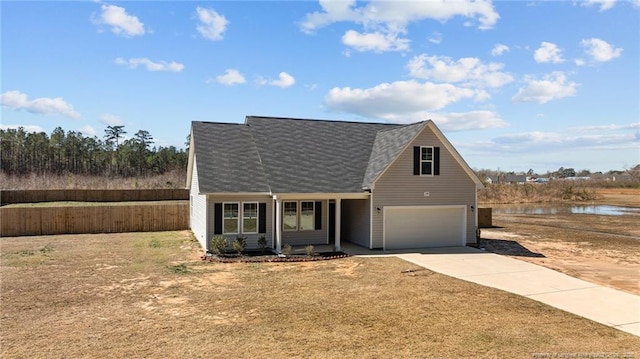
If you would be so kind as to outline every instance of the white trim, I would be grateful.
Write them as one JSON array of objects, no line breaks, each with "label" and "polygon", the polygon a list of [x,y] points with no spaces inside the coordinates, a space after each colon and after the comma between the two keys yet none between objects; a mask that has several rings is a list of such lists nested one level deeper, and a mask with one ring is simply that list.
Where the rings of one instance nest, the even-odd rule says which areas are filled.
[{"label": "white trim", "polygon": [[[241,231],[239,220],[240,222],[241,215],[240,206],[240,202],[222,202],[222,234],[224,235],[241,234],[240,229]],[[238,207],[238,213],[236,221],[237,223],[237,232],[231,232],[229,233],[225,232],[225,205],[228,204],[236,204]]]},{"label": "white trim", "polygon": [[315,200],[326,200],[339,198],[342,199],[365,199],[370,196],[370,192],[364,192],[360,193],[282,193],[272,194],[274,198],[276,197],[283,200],[300,200],[308,198],[312,198]]},{"label": "white trim", "polygon": [[374,217],[373,219],[374,211],[374,200],[373,191],[372,189],[370,200],[370,232],[369,245],[369,249],[373,248],[373,223]]},{"label": "white trim", "polygon": [[415,206],[383,206],[383,218],[382,222],[383,238],[383,251],[386,250],[386,230],[385,226],[386,222],[386,215],[388,210],[399,209],[462,209],[463,218],[462,219],[463,223],[462,228],[462,243],[459,244],[462,246],[466,246],[467,240],[467,205],[419,205]]},{"label": "white trim", "polygon": [[269,192],[205,192],[207,193],[202,192],[198,194],[205,195],[209,195],[217,197],[228,196],[232,197],[243,196],[272,196],[273,194]]},{"label": "white trim", "polygon": [[335,201],[335,236],[334,248],[336,251],[340,251],[341,249],[341,198],[336,198]]},{"label": "white trim", "polygon": [[194,137],[193,134],[193,126],[192,124],[190,131],[190,137],[189,135],[190,141],[188,159],[187,173],[187,177],[185,187],[188,189],[190,189],[192,185],[192,173],[194,165],[195,157]]},{"label": "white trim", "polygon": [[[419,146],[420,148],[420,166],[419,168],[420,176],[427,177],[431,177],[435,176],[434,172],[435,166],[435,147],[437,146]],[[431,150],[431,160],[423,160],[422,157],[422,149],[425,148],[430,148]],[[431,164],[431,174],[426,174],[422,173],[422,166],[423,162],[430,162]]]},{"label": "white trim", "polygon": [[281,253],[282,235],[282,223],[281,219],[282,215],[282,203],[281,199],[277,198],[276,200],[274,197],[275,203],[275,213],[276,217],[275,226],[275,248],[277,253],[279,254]]},{"label": "white trim", "polygon": [[[247,202],[242,202],[241,206],[242,208],[242,212],[241,216],[239,216],[241,219],[241,233],[244,234],[258,234],[259,232],[259,225],[260,225],[259,221],[260,217],[259,208],[259,202],[255,201],[249,201]],[[245,209],[244,205],[246,204],[255,204],[256,206],[256,231],[254,232],[246,232],[244,226],[245,213]]]}]

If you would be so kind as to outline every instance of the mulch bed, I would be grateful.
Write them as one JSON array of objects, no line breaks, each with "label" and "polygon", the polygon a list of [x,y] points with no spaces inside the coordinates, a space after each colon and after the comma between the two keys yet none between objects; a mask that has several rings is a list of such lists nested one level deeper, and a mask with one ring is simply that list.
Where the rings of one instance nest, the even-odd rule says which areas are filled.
[{"label": "mulch bed", "polygon": [[293,254],[286,256],[276,254],[270,251],[264,253],[261,251],[246,251],[240,255],[236,253],[226,253],[223,255],[217,255],[210,253],[206,253],[200,257],[204,261],[224,263],[242,263],[277,262],[303,262],[327,260],[343,258],[349,257],[349,255],[343,252],[324,252],[314,253],[313,257],[305,254]]}]

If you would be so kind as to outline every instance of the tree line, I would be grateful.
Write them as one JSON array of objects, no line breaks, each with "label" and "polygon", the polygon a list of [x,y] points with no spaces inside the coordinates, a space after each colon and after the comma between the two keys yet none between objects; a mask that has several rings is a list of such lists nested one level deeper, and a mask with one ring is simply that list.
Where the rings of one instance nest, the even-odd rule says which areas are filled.
[{"label": "tree line", "polygon": [[156,175],[175,170],[186,171],[188,159],[188,151],[174,147],[152,146],[154,142],[152,135],[147,130],[139,130],[130,138],[124,138],[126,133],[124,126],[107,126],[103,138],[85,136],[79,131],[65,131],[60,127],[55,128],[49,136],[44,132],[26,132],[22,127],[15,129],[0,129],[0,169],[8,175],[24,175],[32,173],[39,175],[51,174],[60,175],[66,174],[123,177]]}]

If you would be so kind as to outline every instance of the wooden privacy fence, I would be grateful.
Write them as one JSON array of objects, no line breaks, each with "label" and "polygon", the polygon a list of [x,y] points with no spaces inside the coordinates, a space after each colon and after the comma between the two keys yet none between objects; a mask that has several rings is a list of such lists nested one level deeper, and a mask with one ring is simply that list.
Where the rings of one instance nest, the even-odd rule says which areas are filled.
[{"label": "wooden privacy fence", "polygon": [[478,208],[478,227],[481,228],[490,228],[493,226],[492,223],[492,208]]},{"label": "wooden privacy fence", "polygon": [[176,204],[136,205],[50,207],[24,207],[0,208],[0,236],[14,236],[37,235],[95,233],[183,230],[189,228],[189,203],[180,203]]},{"label": "wooden privacy fence", "polygon": [[186,189],[137,189],[115,190],[75,189],[64,189],[62,190],[4,190],[0,191],[0,201],[2,205],[20,203],[56,202],[65,201],[90,202],[115,202],[138,201],[189,200],[189,191]]}]

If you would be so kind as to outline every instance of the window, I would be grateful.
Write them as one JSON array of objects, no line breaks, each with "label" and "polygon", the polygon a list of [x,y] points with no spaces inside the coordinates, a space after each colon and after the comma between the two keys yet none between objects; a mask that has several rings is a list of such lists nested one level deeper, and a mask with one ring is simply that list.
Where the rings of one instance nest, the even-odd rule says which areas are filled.
[{"label": "window", "polygon": [[434,165],[433,147],[421,147],[420,150],[421,151],[420,164],[421,171],[420,174],[425,175],[433,175],[433,163]]},{"label": "window", "polygon": [[239,203],[223,203],[223,234],[235,234],[239,233],[238,223],[238,219]]},{"label": "window", "polygon": [[283,229],[286,231],[298,230],[297,213],[297,202],[284,202],[283,205],[284,206],[283,213]]},{"label": "window", "polygon": [[308,201],[300,201],[300,230],[315,230],[315,219],[314,202]]},{"label": "window", "polygon": [[258,203],[249,202],[245,202],[243,205],[243,211],[242,232],[245,233],[249,233],[249,234],[258,232]]}]

